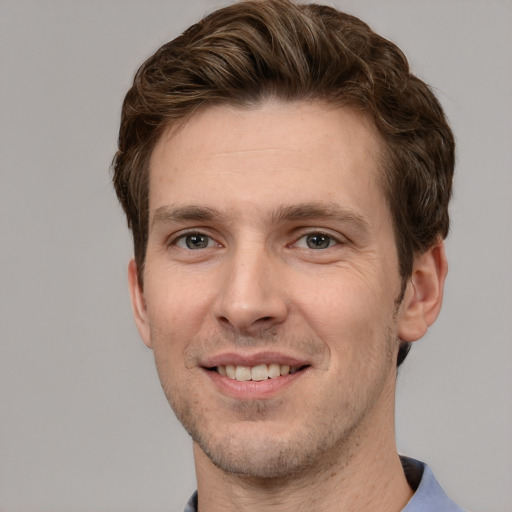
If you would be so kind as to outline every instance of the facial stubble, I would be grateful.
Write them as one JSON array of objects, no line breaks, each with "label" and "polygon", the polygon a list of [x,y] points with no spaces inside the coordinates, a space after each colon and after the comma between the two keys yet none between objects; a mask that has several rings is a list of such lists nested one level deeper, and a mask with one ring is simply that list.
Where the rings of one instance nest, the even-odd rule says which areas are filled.
[{"label": "facial stubble", "polygon": [[[157,366],[164,390],[169,402],[177,417],[194,441],[215,466],[228,474],[260,479],[285,479],[317,470],[320,465],[339,463],[348,464],[361,427],[367,414],[377,402],[390,369],[394,364],[393,356],[397,341],[389,324],[383,337],[385,361],[368,361],[369,364],[382,364],[378,376],[370,388],[360,389],[350,396],[344,396],[345,402],[335,403],[331,408],[325,396],[320,395],[302,406],[309,408],[303,422],[286,431],[276,431],[272,422],[283,413],[281,409],[287,405],[282,398],[234,401],[226,398],[223,407],[231,413],[221,420],[221,424],[213,426],[211,418],[216,416],[215,405],[206,403],[199,390],[191,386],[184,393],[172,385],[165,377],[165,363],[157,358]],[[273,344],[278,343],[280,349],[290,346],[321,361],[325,348],[319,340],[312,338],[278,340],[272,335]],[[192,367],[198,353],[207,351],[209,346],[218,347],[227,340],[210,336],[207,340],[198,340],[185,348],[184,360],[186,367]],[[230,346],[268,346],[270,336],[265,334],[260,338],[236,336],[230,342]],[[328,371],[320,367],[313,371]],[[395,309],[393,321],[397,321]]]}]

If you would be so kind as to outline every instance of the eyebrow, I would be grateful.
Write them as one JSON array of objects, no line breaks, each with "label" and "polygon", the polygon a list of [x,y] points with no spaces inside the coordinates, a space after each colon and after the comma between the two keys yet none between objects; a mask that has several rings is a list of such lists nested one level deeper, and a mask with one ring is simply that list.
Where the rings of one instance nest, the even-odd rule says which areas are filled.
[{"label": "eyebrow", "polygon": [[288,221],[290,222],[295,221],[320,219],[331,220],[338,222],[348,223],[365,230],[369,230],[370,226],[368,221],[359,213],[341,206],[335,203],[325,203],[305,203],[296,205],[279,207],[272,215],[272,222],[277,223]]},{"label": "eyebrow", "polygon": [[222,216],[221,212],[214,208],[191,205],[190,206],[174,207],[166,205],[156,209],[151,224],[152,227],[156,224],[165,224],[171,222],[204,221],[212,221],[221,218]]},{"label": "eyebrow", "polygon": [[[318,203],[302,203],[295,205],[285,206],[281,206],[271,213],[270,219],[273,224],[311,220],[331,220],[351,224],[363,230],[369,230],[369,223],[361,214],[343,207],[335,203]],[[218,209],[204,206],[191,205],[174,207],[171,205],[165,205],[156,209],[151,222],[151,226],[173,222],[183,223],[192,221],[199,222],[210,222],[216,220],[221,221],[226,215]]]}]

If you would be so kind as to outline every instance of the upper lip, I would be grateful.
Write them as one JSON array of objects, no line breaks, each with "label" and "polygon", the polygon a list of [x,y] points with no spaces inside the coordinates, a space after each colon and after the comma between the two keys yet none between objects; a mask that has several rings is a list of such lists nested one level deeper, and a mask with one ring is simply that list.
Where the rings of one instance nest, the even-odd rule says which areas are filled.
[{"label": "upper lip", "polygon": [[204,358],[201,362],[201,366],[208,368],[219,366],[233,365],[240,366],[252,367],[264,364],[270,364],[274,363],[282,365],[297,366],[304,366],[311,363],[301,358],[277,352],[270,352],[267,351],[250,354],[244,354],[237,352],[227,352],[221,353]]}]

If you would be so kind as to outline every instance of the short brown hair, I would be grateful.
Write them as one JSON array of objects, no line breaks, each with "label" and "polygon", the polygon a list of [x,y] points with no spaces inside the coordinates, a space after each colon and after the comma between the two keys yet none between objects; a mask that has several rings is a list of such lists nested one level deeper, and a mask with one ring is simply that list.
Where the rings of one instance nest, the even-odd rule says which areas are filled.
[{"label": "short brown hair", "polygon": [[256,0],[240,2],[214,12],[162,47],[140,67],[124,100],[119,138],[119,149],[113,161],[113,182],[133,234],[135,255],[141,284],[148,234],[149,159],[155,144],[164,129],[193,115],[198,109],[216,104],[228,104],[241,107],[254,106],[271,97],[286,101],[322,101],[335,107],[347,105],[360,109],[373,120],[385,143],[383,186],[393,218],[401,277],[404,281],[411,274],[414,255],[425,251],[447,235],[449,226],[448,203],[450,198],[454,165],[454,139],[439,102],[426,84],[410,73],[406,58],[397,46],[374,32],[362,20],[329,7],[314,4],[296,5],[288,0]]}]

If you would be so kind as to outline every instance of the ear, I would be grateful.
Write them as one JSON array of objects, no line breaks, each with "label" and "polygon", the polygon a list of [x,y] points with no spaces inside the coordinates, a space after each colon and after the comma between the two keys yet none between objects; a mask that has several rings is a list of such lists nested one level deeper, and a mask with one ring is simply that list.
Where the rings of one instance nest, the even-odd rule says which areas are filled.
[{"label": "ear", "polygon": [[414,259],[412,275],[408,281],[403,301],[400,308],[398,320],[398,336],[402,341],[413,342],[424,336],[439,314],[442,305],[444,286],[448,268],[443,240],[441,240],[434,246]]},{"label": "ear", "polygon": [[143,291],[138,279],[137,266],[135,260],[131,258],[128,268],[128,278],[133,314],[137,328],[142,339],[146,346],[152,348],[149,325],[146,306]]}]

